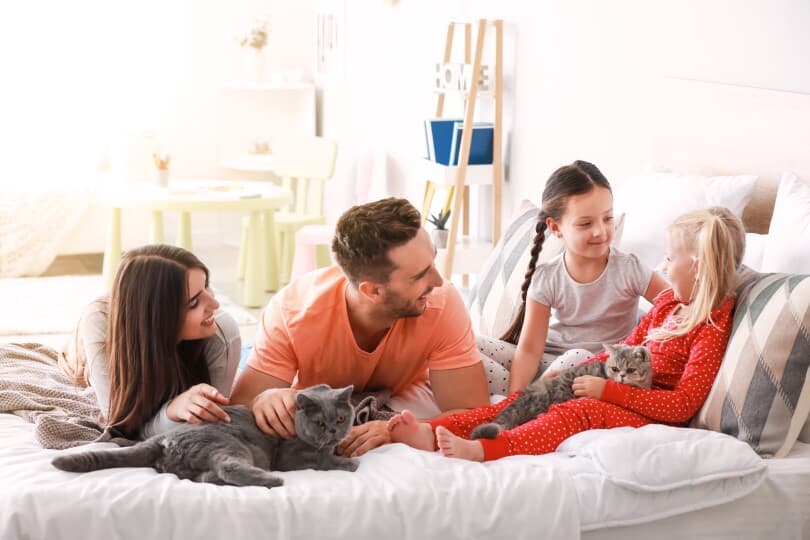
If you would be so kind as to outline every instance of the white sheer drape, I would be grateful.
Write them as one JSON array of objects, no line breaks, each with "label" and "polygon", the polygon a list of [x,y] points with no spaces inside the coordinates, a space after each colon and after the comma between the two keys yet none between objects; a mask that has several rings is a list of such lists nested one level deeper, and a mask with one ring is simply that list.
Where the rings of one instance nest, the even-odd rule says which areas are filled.
[{"label": "white sheer drape", "polygon": [[100,188],[98,170],[108,168],[120,146],[131,133],[158,129],[167,108],[171,106],[189,44],[184,40],[189,23],[190,0],[122,2],[95,0],[60,1],[27,0],[0,4],[0,63],[3,90],[0,94],[0,276],[30,275],[42,272],[53,258],[64,235],[68,234],[89,204],[90,195]]}]

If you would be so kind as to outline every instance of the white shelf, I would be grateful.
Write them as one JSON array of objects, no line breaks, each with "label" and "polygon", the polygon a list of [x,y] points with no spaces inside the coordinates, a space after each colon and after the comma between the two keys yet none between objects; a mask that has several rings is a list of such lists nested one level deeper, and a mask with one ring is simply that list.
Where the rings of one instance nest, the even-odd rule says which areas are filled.
[{"label": "white shelf", "polygon": [[[430,180],[439,185],[451,186],[455,185],[458,166],[447,166],[425,158],[422,159],[424,169],[423,173],[426,179]],[[466,171],[465,185],[491,185],[493,181],[493,164],[485,164],[483,165],[468,165]]]},{"label": "white shelf", "polygon": [[[476,274],[480,272],[483,264],[489,256],[494,247],[491,241],[480,240],[471,238],[466,236],[457,241],[454,256],[452,274]],[[440,271],[444,267],[444,263],[448,249],[438,249],[435,265]]]},{"label": "white shelf", "polygon": [[296,90],[309,90],[314,91],[314,84],[301,81],[296,82],[238,82],[225,84],[223,88],[227,90],[242,91],[273,91]]},{"label": "white shelf", "polygon": [[272,163],[273,163],[272,154],[246,154],[223,160],[222,167],[229,170],[247,172],[272,172],[273,168]]}]

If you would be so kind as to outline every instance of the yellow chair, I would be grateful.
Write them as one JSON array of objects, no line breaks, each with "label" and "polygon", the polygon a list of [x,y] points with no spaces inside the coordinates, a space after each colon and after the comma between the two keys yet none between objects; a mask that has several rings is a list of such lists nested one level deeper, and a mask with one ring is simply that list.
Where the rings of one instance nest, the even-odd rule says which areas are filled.
[{"label": "yellow chair", "polygon": [[[293,201],[289,208],[277,211],[275,215],[275,231],[267,231],[267,234],[275,234],[277,239],[275,245],[280,246],[279,263],[281,284],[287,283],[290,278],[295,246],[295,234],[301,228],[307,225],[324,224],[326,221],[323,210],[324,181],[333,176],[337,152],[337,146],[334,141],[320,137],[309,137],[291,136],[272,141],[272,168],[275,175],[281,178],[282,185],[293,193]],[[243,240],[240,252],[239,265],[239,278],[243,278],[246,256],[246,246],[245,241],[246,227],[243,223]]]}]

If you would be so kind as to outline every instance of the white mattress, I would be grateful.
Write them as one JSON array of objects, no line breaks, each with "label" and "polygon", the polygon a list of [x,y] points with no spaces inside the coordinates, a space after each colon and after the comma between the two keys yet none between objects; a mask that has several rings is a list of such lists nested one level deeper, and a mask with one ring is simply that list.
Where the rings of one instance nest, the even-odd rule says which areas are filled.
[{"label": "white mattress", "polygon": [[[804,501],[810,488],[810,455],[763,463],[745,444],[717,433],[653,426],[590,431],[568,439],[557,453],[540,456],[515,456],[483,464],[456,460],[398,445],[387,445],[362,457],[357,473],[303,471],[284,473],[285,487],[271,489],[197,484],[148,469],[113,469],[84,474],[60,472],[49,464],[56,451],[40,449],[33,439],[33,426],[15,416],[0,413],[0,539],[126,538],[327,538],[375,539],[418,538],[578,538],[584,529],[587,538],[600,538],[637,527],[596,530],[609,524],[638,522],[742,497],[740,501],[703,511],[707,516],[733,514],[738,502],[750,507],[768,508],[771,517],[787,528],[791,522],[783,513],[804,486]],[[807,514],[797,523],[792,530],[806,530]],[[765,479],[766,469],[781,480]],[[651,524],[659,533],[658,524],[680,518],[671,518]],[[96,442],[95,448],[113,446]]]}]

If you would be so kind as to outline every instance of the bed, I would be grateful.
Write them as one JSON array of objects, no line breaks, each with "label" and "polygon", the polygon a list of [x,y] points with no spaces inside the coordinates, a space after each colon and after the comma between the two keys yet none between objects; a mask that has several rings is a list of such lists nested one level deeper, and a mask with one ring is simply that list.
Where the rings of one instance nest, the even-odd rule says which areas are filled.
[{"label": "bed", "polygon": [[[700,537],[715,538],[810,538],[810,429],[798,413],[786,429],[792,439],[804,428],[799,442],[789,444],[784,456],[764,460],[742,439],[709,430],[653,425],[638,429],[595,430],[571,437],[553,455],[515,456],[484,464],[459,461],[397,445],[388,445],[362,456],[356,473],[303,471],[282,473],[286,486],[272,490],[196,484],[148,469],[114,469],[79,475],[55,470],[49,462],[58,451],[42,449],[35,440],[33,425],[14,415],[0,414],[0,540],[24,538],[192,538],[196,537],[271,538],[542,538],[631,539]],[[661,125],[673,127],[654,134],[657,167],[697,174],[750,173],[758,176],[753,198],[746,208],[746,224],[752,232],[768,232],[780,171],[791,170],[804,179],[810,179],[810,159],[805,153],[810,136],[810,96],[670,80],[663,92]],[[730,141],[720,132],[703,129],[721,123],[735,133]],[[798,410],[810,408],[810,390],[799,399]],[[741,111],[758,117],[757,122],[740,124]],[[759,161],[765,141],[778,149]],[[739,125],[751,126],[750,136],[741,137]],[[761,261],[766,260],[771,247],[766,241]],[[778,129],[761,129],[770,118]],[[111,443],[92,443],[91,448],[112,447]]]}]

